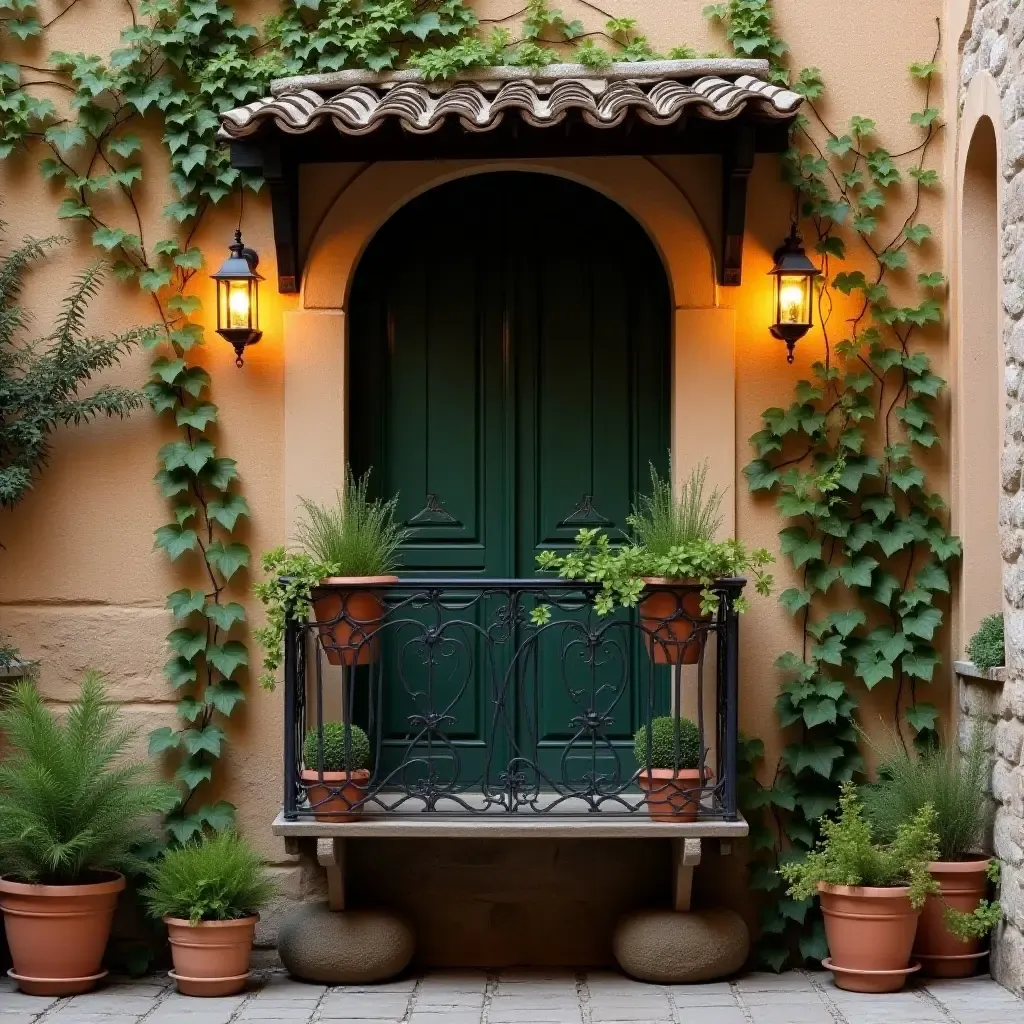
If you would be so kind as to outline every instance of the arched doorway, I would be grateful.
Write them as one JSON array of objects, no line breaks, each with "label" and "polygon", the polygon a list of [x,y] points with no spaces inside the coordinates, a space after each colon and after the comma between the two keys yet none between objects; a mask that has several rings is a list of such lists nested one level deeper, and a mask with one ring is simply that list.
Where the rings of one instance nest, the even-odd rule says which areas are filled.
[{"label": "arched doorway", "polygon": [[[399,516],[416,531],[404,549],[403,569],[415,575],[500,578],[533,576],[538,550],[571,546],[580,526],[599,526],[613,533],[623,529],[635,493],[649,485],[649,462],[665,472],[670,441],[671,307],[667,278],[657,251],[639,224],[623,208],[592,189],[560,177],[526,172],[493,172],[450,181],[411,200],[378,231],[358,264],[348,302],[348,451],[357,473],[372,467],[378,493],[399,494]],[[472,752],[485,756],[490,716],[484,695],[469,688],[450,695],[462,766],[469,775],[487,770]],[[562,686],[544,688],[545,660],[540,658],[534,717],[542,737],[564,740],[573,714]],[[640,721],[642,698],[638,691],[620,704],[613,741],[627,745]],[[381,712],[396,748],[408,731],[408,709],[394,691]],[[496,610],[483,603],[476,611],[482,626]]]}]

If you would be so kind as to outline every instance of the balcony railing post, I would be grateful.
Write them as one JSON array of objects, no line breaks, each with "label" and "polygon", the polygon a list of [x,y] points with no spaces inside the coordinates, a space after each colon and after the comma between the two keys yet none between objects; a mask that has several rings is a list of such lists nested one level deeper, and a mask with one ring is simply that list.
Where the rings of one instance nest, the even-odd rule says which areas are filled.
[{"label": "balcony railing post", "polygon": [[286,623],[284,642],[284,800],[283,811],[286,819],[293,820],[297,817],[297,781],[296,721],[299,685],[305,685],[304,672],[303,678],[299,679],[299,647],[302,637],[300,626],[295,617],[289,616]]},{"label": "balcony railing post", "polygon": [[724,677],[726,696],[725,719],[725,730],[726,734],[724,811],[727,820],[736,820],[738,815],[737,798],[738,744],[739,716],[738,712],[739,676],[739,616],[732,602],[740,593],[740,587],[732,586],[726,590],[725,629],[725,654]]}]

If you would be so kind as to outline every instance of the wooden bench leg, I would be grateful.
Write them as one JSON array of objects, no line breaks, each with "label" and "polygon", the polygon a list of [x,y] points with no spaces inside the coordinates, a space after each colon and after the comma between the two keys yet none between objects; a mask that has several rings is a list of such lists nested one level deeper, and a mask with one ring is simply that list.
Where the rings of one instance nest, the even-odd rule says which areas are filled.
[{"label": "wooden bench leg", "polygon": [[698,838],[672,839],[673,853],[673,909],[678,912],[689,912],[691,905],[692,884],[694,868],[701,862],[701,840]]},{"label": "wooden bench leg", "polygon": [[343,911],[345,907],[345,840],[341,838],[319,838],[317,842],[317,857],[319,864],[326,869],[328,888],[328,903],[331,911]]}]

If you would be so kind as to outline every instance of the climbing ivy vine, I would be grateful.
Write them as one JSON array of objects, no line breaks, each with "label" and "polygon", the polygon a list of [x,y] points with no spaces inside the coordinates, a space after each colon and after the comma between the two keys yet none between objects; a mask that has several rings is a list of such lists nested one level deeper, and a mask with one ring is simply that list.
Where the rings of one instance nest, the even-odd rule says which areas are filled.
[{"label": "climbing ivy vine", "polygon": [[[922,457],[938,444],[934,404],[944,386],[924,346],[940,337],[945,278],[932,267],[931,227],[920,219],[923,194],[940,180],[926,159],[940,127],[940,111],[930,103],[937,66],[933,59],[912,65],[909,72],[922,85],[922,108],[909,118],[922,138],[904,153],[892,154],[879,142],[876,122],[858,114],[841,128],[829,124],[817,108],[825,87],[818,68],[800,70],[790,86],[805,97],[808,115],[798,119],[783,165],[784,178],[794,190],[800,223],[821,260],[822,279],[816,302],[824,341],[823,356],[795,386],[793,403],[764,411],[762,428],[750,439],[757,457],[744,469],[751,492],[774,495],[776,509],[789,521],[778,537],[801,581],[778,598],[800,627],[801,644],[775,662],[783,679],[775,707],[789,741],[769,785],[747,789],[752,844],[758,853],[751,884],[768,894],[761,917],[760,959],[771,968],[828,955],[821,921],[811,902],[787,898],[778,864],[805,855],[817,839],[819,818],[836,806],[840,785],[864,768],[856,716],[859,694],[885,684],[892,693],[891,726],[902,742],[936,743],[937,708],[921,697],[940,660],[935,640],[944,618],[943,601],[951,586],[947,564],[960,554],[960,541],[949,533],[945,502],[929,485]],[[775,80],[790,83],[783,59],[788,47],[774,34],[771,0],[732,0],[705,12],[722,22],[737,53],[770,59]],[[848,258],[869,269],[841,269]]]}]

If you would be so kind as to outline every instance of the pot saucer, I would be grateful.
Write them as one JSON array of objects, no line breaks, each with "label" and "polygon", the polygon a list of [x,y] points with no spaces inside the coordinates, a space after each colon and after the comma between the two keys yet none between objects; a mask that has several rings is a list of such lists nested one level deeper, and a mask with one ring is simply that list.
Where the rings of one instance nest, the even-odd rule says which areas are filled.
[{"label": "pot saucer", "polygon": [[19,990],[26,994],[36,996],[67,996],[80,994],[90,991],[96,984],[100,980],[107,976],[109,972],[105,970],[93,975],[79,978],[32,978],[19,975],[11,968],[6,972],[8,977],[16,982]]},{"label": "pot saucer", "polygon": [[180,994],[199,997],[218,997],[236,994],[244,989],[247,981],[252,977],[251,971],[236,976],[217,978],[206,977],[202,978],[185,977],[172,970],[167,973],[176,983]]},{"label": "pot saucer", "polygon": [[965,954],[945,955],[930,955],[915,953],[915,957],[922,962],[924,974],[929,977],[946,978],[968,977],[975,971],[975,961],[990,955],[990,949],[985,949]]},{"label": "pot saucer", "polygon": [[834,965],[831,958],[825,958],[822,962],[822,966],[833,973],[835,983],[838,988],[850,991],[869,993],[885,993],[898,991],[904,986],[907,976],[920,970],[921,964],[915,962],[905,969],[880,971],[876,970],[863,970],[841,967]]}]

